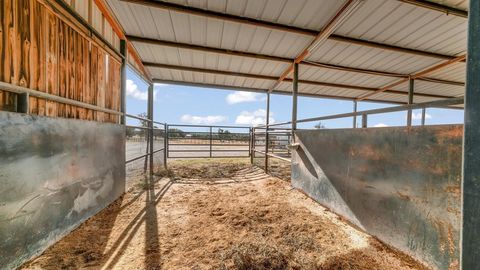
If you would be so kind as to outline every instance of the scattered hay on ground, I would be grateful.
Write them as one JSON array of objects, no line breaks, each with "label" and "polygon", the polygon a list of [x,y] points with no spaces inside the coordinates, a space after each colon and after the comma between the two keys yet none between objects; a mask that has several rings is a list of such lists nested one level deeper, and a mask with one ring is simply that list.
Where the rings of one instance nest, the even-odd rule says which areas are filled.
[{"label": "scattered hay on ground", "polygon": [[248,161],[209,160],[202,162],[196,161],[176,161],[168,165],[171,172],[158,172],[163,178],[141,179],[145,184],[137,184],[121,198],[47,250],[39,257],[25,265],[25,269],[76,269],[80,268],[101,269],[284,269],[343,269],[348,270],[369,269],[425,269],[425,267],[406,256],[389,249],[373,238],[351,227],[336,216],[291,187],[288,182],[267,176],[259,168],[249,166]]}]

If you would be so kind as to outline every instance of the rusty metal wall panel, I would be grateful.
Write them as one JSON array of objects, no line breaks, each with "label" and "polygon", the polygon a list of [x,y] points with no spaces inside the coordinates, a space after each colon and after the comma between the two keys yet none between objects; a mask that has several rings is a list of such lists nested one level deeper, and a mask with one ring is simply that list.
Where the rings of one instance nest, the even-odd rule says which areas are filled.
[{"label": "rusty metal wall panel", "polygon": [[300,146],[294,154],[292,162],[292,184],[320,203],[346,218],[357,226],[386,243],[405,252],[431,266],[441,269],[455,269],[458,265],[459,251],[460,201],[462,137],[463,127],[459,125],[415,127],[409,130],[403,127],[397,128],[348,129],[342,130],[297,130],[297,138]]},{"label": "rusty metal wall panel", "polygon": [[43,117],[4,112],[0,112],[0,256],[0,268],[14,268],[42,251],[68,233],[82,222],[102,209],[119,197],[124,192],[125,182],[125,152],[124,148],[125,134],[124,127],[119,125],[89,121]]}]

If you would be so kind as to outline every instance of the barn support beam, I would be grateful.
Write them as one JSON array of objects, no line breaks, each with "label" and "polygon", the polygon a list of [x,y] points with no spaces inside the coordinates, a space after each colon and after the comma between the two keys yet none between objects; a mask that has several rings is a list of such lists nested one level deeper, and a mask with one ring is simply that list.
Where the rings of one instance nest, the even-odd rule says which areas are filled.
[{"label": "barn support beam", "polygon": [[153,91],[154,87],[153,83],[149,83],[148,94],[148,112],[149,126],[148,133],[149,141],[150,143],[148,144],[149,148],[149,154],[150,152],[149,159],[149,164],[150,164],[149,168],[150,176],[153,176],[153,151],[154,147],[153,128]]},{"label": "barn support beam", "polygon": [[[357,111],[357,107],[358,103],[355,99],[353,102],[353,112],[356,113]],[[353,116],[353,128],[356,128],[357,124],[357,116],[355,116],[357,115]]]},{"label": "barn support beam", "polygon": [[120,52],[123,57],[121,65],[121,112],[122,114],[120,123],[123,125],[127,124],[126,123],[126,91],[127,69],[127,44],[126,40],[121,39],[123,40],[120,40]]},{"label": "barn support beam", "polygon": [[426,112],[426,108],[422,108],[422,114],[421,125],[424,126],[425,124]]},{"label": "barn support beam", "polygon": [[268,163],[269,159],[268,155],[269,145],[269,137],[268,133],[270,121],[269,122],[270,114],[270,98],[271,94],[268,90],[267,94],[266,103],[266,112],[265,121],[266,125],[265,130],[265,158],[264,163],[265,161],[264,167],[265,165],[265,173],[268,173]]},{"label": "barn support beam", "polygon": [[[408,101],[408,105],[413,104],[414,93],[415,81],[414,79],[410,78],[409,80],[409,84]],[[410,127],[411,127],[412,123],[412,114],[413,112],[410,108],[407,112],[407,126]]]},{"label": "barn support beam", "polygon": [[292,119],[291,130],[292,134],[291,138],[292,142],[295,142],[295,131],[297,128],[297,119],[298,91],[298,85],[299,79],[298,81],[299,71],[299,67],[298,63],[294,63],[293,78],[292,99]]},{"label": "barn support beam", "polygon": [[478,269],[478,263],[480,260],[480,250],[477,245],[480,241],[480,208],[480,154],[480,128],[480,109],[478,105],[480,102],[480,82],[478,79],[480,76],[480,31],[480,0],[470,0],[468,26],[467,77],[465,100],[464,135],[463,145],[462,186],[461,192],[462,196],[462,217],[460,246],[461,270]]}]

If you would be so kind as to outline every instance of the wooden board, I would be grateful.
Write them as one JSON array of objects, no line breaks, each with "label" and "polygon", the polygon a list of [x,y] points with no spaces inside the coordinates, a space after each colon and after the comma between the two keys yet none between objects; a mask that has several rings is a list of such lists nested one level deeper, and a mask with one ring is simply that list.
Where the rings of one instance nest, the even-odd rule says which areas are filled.
[{"label": "wooden board", "polygon": [[[98,40],[92,38],[66,16],[55,11],[52,3],[46,4],[49,0],[0,0],[0,56],[2,61],[0,65],[0,80],[6,82],[71,99],[115,110],[120,110],[120,87],[121,66],[117,57],[104,49],[105,45]],[[54,117],[61,117],[113,122],[119,123],[119,116],[96,112],[83,108],[30,97],[29,102],[29,113]],[[16,95],[0,90],[0,110],[16,111]]]}]

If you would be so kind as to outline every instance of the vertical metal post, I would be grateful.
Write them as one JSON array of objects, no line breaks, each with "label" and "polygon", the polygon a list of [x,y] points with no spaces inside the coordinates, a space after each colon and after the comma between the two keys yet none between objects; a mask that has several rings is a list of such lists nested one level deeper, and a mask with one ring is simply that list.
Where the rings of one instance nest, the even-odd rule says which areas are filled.
[{"label": "vertical metal post", "polygon": [[249,128],[248,145],[248,153],[249,157],[251,157],[251,153],[252,153],[251,149],[253,148],[251,148],[252,142],[251,140],[252,136],[252,128]]},{"label": "vertical metal post", "polygon": [[466,270],[477,269],[480,261],[480,250],[479,246],[480,240],[480,165],[480,128],[480,109],[478,105],[480,102],[480,69],[480,30],[480,0],[471,0],[469,8],[468,25],[468,41],[465,104],[463,151],[462,178],[462,187],[461,191],[462,199],[462,215],[460,246],[460,269]]},{"label": "vertical metal post", "polygon": [[213,138],[212,135],[213,137],[212,132],[212,126],[210,126],[210,148],[209,152],[210,153],[209,155],[211,159],[212,157],[212,142]]},{"label": "vertical metal post", "polygon": [[422,114],[421,125],[424,126],[425,124],[426,110],[425,106],[423,109],[422,107]]},{"label": "vertical metal post", "polygon": [[[409,81],[409,85],[408,100],[408,104],[413,104],[414,88],[414,79],[410,78]],[[412,123],[412,113],[413,113],[411,109],[409,109],[407,113],[407,126],[410,127],[411,127]]]},{"label": "vertical metal post", "polygon": [[[356,113],[357,111],[357,102],[355,99],[353,102],[353,112]],[[353,128],[356,128],[357,124],[357,116],[355,116],[357,115],[353,116]]]},{"label": "vertical metal post", "polygon": [[292,142],[295,142],[295,131],[297,128],[297,107],[298,99],[297,101],[298,91],[298,78],[299,68],[298,63],[295,63],[294,66],[293,82],[292,97],[292,118],[291,123],[292,121],[292,128],[291,132],[292,134],[291,138]]},{"label": "vertical metal post", "polygon": [[264,163],[265,169],[265,173],[268,173],[268,158],[269,138],[268,131],[269,127],[270,105],[270,92],[267,92],[266,107],[266,118],[265,123],[266,121],[265,136],[265,165]]},{"label": "vertical metal post", "polygon": [[123,57],[121,65],[121,109],[122,115],[120,121],[121,124],[124,125],[126,124],[126,91],[127,69],[127,45],[126,40],[120,40],[120,52]]},{"label": "vertical metal post", "polygon": [[166,135],[165,133],[166,139],[166,155],[167,159],[170,157],[169,152],[169,126],[170,125],[166,124]]},{"label": "vertical metal post", "polygon": [[362,128],[367,128],[368,124],[368,115],[366,114],[362,114]]},{"label": "vertical metal post", "polygon": [[153,83],[149,83],[148,94],[148,111],[149,127],[149,136],[150,140],[149,149],[149,154],[150,172],[150,176],[154,175],[153,174],[153,150],[154,146],[153,129]]},{"label": "vertical metal post", "polygon": [[251,151],[251,155],[250,160],[252,165],[254,163],[255,151],[255,128],[251,128],[252,132],[251,138],[252,144]]},{"label": "vertical metal post", "polygon": [[164,127],[164,148],[163,146],[164,152],[164,168],[167,169],[167,157],[168,147],[167,149],[168,143],[168,126],[165,122]]}]

